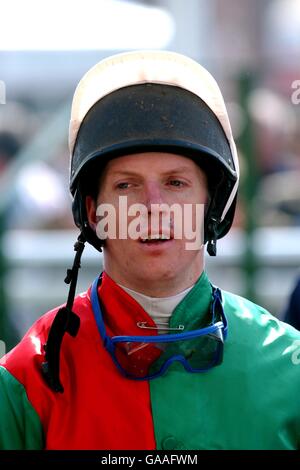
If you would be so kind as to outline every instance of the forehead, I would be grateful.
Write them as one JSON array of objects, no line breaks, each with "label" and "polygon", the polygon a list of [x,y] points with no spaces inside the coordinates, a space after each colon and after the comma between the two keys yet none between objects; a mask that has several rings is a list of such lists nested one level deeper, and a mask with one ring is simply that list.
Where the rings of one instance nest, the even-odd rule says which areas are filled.
[{"label": "forehead", "polygon": [[145,153],[132,154],[119,157],[113,159],[108,162],[105,173],[109,175],[131,171],[135,173],[144,172],[148,174],[155,173],[159,174],[167,172],[188,173],[202,172],[202,170],[195,164],[193,160],[187,157],[171,153],[161,152],[143,152]]}]

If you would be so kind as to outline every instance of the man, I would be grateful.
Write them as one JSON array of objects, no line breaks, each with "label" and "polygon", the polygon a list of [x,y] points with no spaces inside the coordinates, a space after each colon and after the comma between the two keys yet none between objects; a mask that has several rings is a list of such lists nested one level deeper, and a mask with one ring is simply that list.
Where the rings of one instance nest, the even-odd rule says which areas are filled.
[{"label": "man", "polygon": [[[73,211],[75,221],[80,230],[73,267],[68,273],[66,281],[71,283],[67,305],[47,313],[37,321],[17,347],[4,358],[0,372],[0,447],[8,449],[297,449],[300,444],[300,411],[296,395],[299,388],[299,333],[251,302],[212,286],[204,270],[204,245],[215,256],[217,239],[227,234],[233,220],[239,174],[237,155],[226,110],[220,90],[211,75],[191,59],[174,53],[146,51],[117,55],[100,62],[83,77],[74,95],[70,128],[71,174],[70,187],[74,198]],[[87,292],[74,298],[80,258],[86,240],[99,250],[103,249],[104,271]],[[204,225],[198,216],[204,213]],[[203,225],[203,237],[198,238]]]}]

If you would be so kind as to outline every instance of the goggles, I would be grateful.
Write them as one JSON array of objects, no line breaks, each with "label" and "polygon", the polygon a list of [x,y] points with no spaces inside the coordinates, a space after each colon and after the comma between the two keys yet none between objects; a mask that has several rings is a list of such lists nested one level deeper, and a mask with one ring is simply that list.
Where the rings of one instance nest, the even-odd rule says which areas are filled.
[{"label": "goggles", "polygon": [[221,292],[218,288],[212,287],[211,317],[212,321],[210,325],[204,328],[180,333],[140,336],[107,336],[98,294],[98,286],[101,281],[101,276],[92,283],[91,296],[92,307],[97,326],[105,348],[109,353],[118,370],[127,378],[137,380],[149,380],[163,375],[172,363],[179,362],[187,372],[194,373],[204,372],[222,363],[224,342],[226,338],[228,327],[222,304]]}]

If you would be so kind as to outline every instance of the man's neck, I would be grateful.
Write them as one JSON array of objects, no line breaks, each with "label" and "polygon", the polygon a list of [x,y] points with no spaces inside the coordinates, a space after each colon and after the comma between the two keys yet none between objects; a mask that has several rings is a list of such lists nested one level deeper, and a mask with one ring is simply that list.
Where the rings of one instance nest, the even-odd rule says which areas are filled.
[{"label": "man's neck", "polygon": [[104,270],[112,280],[118,284],[149,297],[160,298],[173,296],[193,286],[197,281],[204,270],[204,256],[203,251],[196,253],[189,263],[181,263],[180,257],[171,260],[169,264],[163,261],[159,264],[155,261],[152,267],[151,260],[144,265],[138,266],[134,263],[136,269],[131,269],[130,262],[124,263],[116,262],[115,259],[104,251],[103,259],[104,263]]},{"label": "man's neck", "polygon": [[116,275],[108,269],[105,269],[108,275],[119,285],[146,296],[154,298],[165,298],[174,296],[192,287],[197,282],[203,271],[203,267],[202,269],[185,276],[183,276],[179,279],[162,277],[161,279],[133,279],[130,277],[124,277]]}]

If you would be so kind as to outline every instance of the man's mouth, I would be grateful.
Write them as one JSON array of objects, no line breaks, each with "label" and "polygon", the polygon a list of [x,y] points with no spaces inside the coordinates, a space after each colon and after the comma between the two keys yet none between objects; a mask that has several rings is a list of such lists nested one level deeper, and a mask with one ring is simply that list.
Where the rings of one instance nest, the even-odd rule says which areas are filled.
[{"label": "man's mouth", "polygon": [[156,245],[165,243],[173,239],[172,235],[163,233],[161,234],[154,234],[144,235],[139,238],[139,240],[142,244],[151,245]]},{"label": "man's mouth", "polygon": [[162,242],[170,240],[171,238],[170,236],[163,234],[156,234],[154,235],[149,235],[145,237],[145,236],[140,238],[140,241],[143,243],[149,243]]}]

